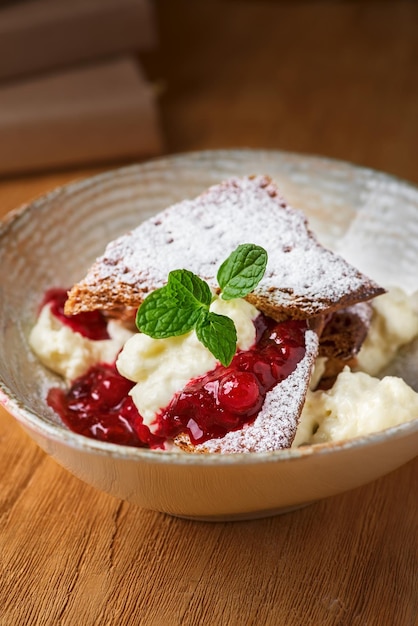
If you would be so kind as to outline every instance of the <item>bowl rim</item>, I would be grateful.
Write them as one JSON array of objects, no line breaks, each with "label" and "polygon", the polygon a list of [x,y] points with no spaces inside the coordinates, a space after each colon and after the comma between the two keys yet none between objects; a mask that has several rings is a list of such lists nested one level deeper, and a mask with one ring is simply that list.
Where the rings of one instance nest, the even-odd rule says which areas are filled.
[{"label": "bowl rim", "polygon": [[[151,463],[174,463],[184,465],[226,465],[289,462],[312,456],[321,456],[338,453],[344,450],[378,446],[390,439],[401,439],[418,431],[418,419],[416,418],[381,431],[355,437],[347,440],[313,444],[289,449],[260,452],[201,454],[186,454],[179,450],[154,450],[105,442],[89,438],[71,431],[62,425],[48,422],[41,416],[26,407],[0,378],[0,405],[25,428],[50,440],[80,451],[92,452],[98,455],[133,461],[141,461]],[[33,198],[8,212],[0,221],[0,242],[10,228],[28,212],[32,212],[62,194],[66,195],[90,185],[95,185],[126,173],[146,171],[149,167],[169,165],[173,162],[189,162],[203,160],[229,158],[235,155],[255,156],[264,154],[279,158],[339,165],[354,171],[381,176],[404,187],[418,191],[418,186],[410,182],[384,172],[352,163],[348,161],[319,155],[271,149],[234,148],[228,149],[191,151],[160,157],[156,157],[143,162],[126,165],[60,185]]]},{"label": "bowl rim", "polygon": [[366,446],[371,447],[378,446],[388,440],[398,440],[418,432],[418,419],[414,419],[380,431],[356,437],[346,440],[321,443],[280,450],[261,452],[202,454],[187,454],[178,450],[154,450],[105,442],[89,438],[71,431],[60,425],[49,423],[43,418],[27,408],[16,398],[12,394],[8,395],[0,379],[0,403],[23,427],[52,441],[63,444],[75,450],[92,452],[101,456],[108,456],[119,459],[152,463],[174,463],[184,465],[223,465],[269,463],[285,462],[299,460],[313,455],[320,456],[338,453],[345,450],[352,450]]}]

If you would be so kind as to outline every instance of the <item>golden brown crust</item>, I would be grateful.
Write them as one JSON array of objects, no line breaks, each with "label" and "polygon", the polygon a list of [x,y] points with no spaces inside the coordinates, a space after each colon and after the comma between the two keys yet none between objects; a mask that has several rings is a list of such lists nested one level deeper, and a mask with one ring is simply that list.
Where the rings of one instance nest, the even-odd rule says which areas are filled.
[{"label": "golden brown crust", "polygon": [[240,243],[253,242],[266,248],[269,256],[269,264],[264,278],[247,299],[260,310],[278,321],[291,318],[303,319],[330,312],[379,295],[385,291],[339,257],[321,246],[309,229],[305,217],[287,205],[270,179],[264,175],[240,179],[232,179],[211,188],[195,200],[179,203],[145,222],[133,231],[109,244],[104,254],[92,267],[84,278],[70,290],[65,309],[67,315],[97,309],[112,313],[128,308],[137,309],[149,292],[164,285],[170,270],[185,267],[203,277],[213,288],[217,287],[216,272],[223,260]]},{"label": "golden brown crust", "polygon": [[111,278],[105,278],[100,281],[100,284],[88,285],[83,281],[74,285],[68,293],[68,298],[65,304],[65,314],[70,315],[98,309],[108,313],[112,317],[118,317],[122,319],[134,317],[136,311],[139,306],[147,294],[123,283],[117,283]]}]

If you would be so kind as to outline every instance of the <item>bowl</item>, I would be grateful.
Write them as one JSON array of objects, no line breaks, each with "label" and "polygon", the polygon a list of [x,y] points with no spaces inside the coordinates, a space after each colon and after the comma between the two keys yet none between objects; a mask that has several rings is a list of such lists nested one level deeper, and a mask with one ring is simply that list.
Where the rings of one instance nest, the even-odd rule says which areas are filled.
[{"label": "bowl", "polygon": [[140,449],[95,441],[69,431],[45,403],[46,388],[57,383],[56,377],[41,366],[28,347],[28,336],[44,291],[53,286],[68,287],[80,278],[108,241],[136,226],[144,219],[176,201],[199,194],[207,187],[231,176],[264,173],[273,177],[290,203],[304,210],[321,242],[339,252],[383,285],[400,285],[409,292],[417,288],[418,234],[418,189],[385,174],[329,159],[272,151],[240,150],[236,151],[209,151],[169,157],[123,168],[59,188],[10,214],[0,225],[0,401],[43,450],[76,476],[98,489],[142,507],[181,517],[206,520],[250,519],[278,514],[357,487],[392,471],[418,454],[418,419],[381,432],[343,442],[323,444],[275,452],[226,455],[190,455],[176,451],[165,452]]}]

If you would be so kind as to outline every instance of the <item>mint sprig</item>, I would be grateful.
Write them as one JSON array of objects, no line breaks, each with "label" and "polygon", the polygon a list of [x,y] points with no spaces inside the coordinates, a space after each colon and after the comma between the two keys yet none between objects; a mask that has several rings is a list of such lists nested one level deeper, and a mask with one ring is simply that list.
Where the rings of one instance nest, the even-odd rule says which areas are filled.
[{"label": "mint sprig", "polygon": [[[225,366],[229,365],[236,351],[237,339],[235,324],[231,318],[211,312],[209,308],[213,298],[209,285],[191,271],[180,268],[169,273],[167,284],[147,296],[137,311],[136,324],[140,331],[156,339],[161,339],[185,334],[195,329],[199,341]],[[253,290],[263,277],[267,262],[267,252],[261,247],[254,244],[241,244],[220,266],[217,277],[223,299],[243,298]]]}]

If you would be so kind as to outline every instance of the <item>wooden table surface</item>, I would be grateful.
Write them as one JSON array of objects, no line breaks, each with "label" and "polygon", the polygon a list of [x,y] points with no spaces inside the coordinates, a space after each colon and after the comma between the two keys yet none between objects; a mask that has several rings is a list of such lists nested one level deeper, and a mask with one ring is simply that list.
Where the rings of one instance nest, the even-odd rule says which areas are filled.
[{"label": "wooden table surface", "polygon": [[[180,625],[222,624],[416,626],[418,622],[418,459],[370,485],[285,515],[258,521],[214,524],[186,521],[139,509],[94,490],[66,472],[40,450],[3,409],[0,415],[0,626],[41,625]],[[161,41],[159,51],[144,59],[148,73],[161,86],[161,115],[169,153],[199,149],[242,146],[274,148],[319,154],[345,159],[386,171],[418,183],[418,5],[414,2],[299,2],[180,1],[156,1]],[[0,181],[0,214],[59,184],[105,168],[101,167],[68,172],[47,173]]]}]

